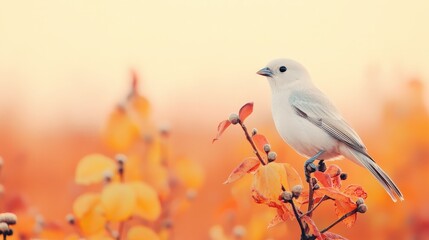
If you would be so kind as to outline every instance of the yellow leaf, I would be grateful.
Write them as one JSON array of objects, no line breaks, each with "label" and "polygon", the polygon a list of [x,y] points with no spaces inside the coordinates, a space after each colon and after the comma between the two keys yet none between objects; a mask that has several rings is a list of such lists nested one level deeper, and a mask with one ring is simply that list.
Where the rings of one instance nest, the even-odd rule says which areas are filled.
[{"label": "yellow leaf", "polygon": [[[94,234],[87,238],[89,240],[114,240],[116,239],[112,237],[108,232],[104,230],[105,231],[101,231],[96,234]],[[80,239],[82,239],[81,237]]]},{"label": "yellow leaf", "polygon": [[127,240],[143,240],[141,239],[148,240],[160,240],[159,236],[151,229],[147,227],[143,226],[135,226],[128,230],[127,236]]},{"label": "yellow leaf", "polygon": [[159,163],[148,162],[143,170],[143,180],[155,188],[156,190],[162,198],[168,196],[170,190],[169,187],[169,177],[167,169]]},{"label": "yellow leaf", "polygon": [[161,204],[157,193],[154,188],[147,184],[142,182],[133,182],[128,184],[133,188],[136,196],[136,205],[135,214],[147,220],[152,221],[156,220],[160,216],[161,212]]},{"label": "yellow leaf", "polygon": [[290,191],[294,186],[299,185],[303,186],[301,178],[295,168],[293,168],[290,164],[286,163],[282,163],[286,171],[288,185]]},{"label": "yellow leaf", "polygon": [[85,235],[90,235],[102,231],[106,222],[106,220],[103,216],[99,194],[91,193],[87,193],[78,197],[75,201],[73,205],[73,211],[78,221],[77,222],[81,230]]},{"label": "yellow leaf", "polygon": [[209,235],[211,240],[227,240],[229,239],[225,234],[223,227],[219,225],[213,225],[209,230]]},{"label": "yellow leaf", "polygon": [[141,154],[133,153],[129,153],[127,159],[126,163],[124,166],[125,177],[125,181],[134,181],[141,180],[142,178],[142,158]]},{"label": "yellow leaf", "polygon": [[252,195],[255,200],[259,203],[268,203],[272,201],[277,201],[279,197],[282,192],[282,185],[286,187],[287,186],[287,175],[283,164],[273,162],[266,165],[260,167],[255,174],[253,179],[252,190]]},{"label": "yellow leaf", "polygon": [[82,238],[77,234],[69,234],[71,235],[67,235],[65,238],[65,240],[78,240]]},{"label": "yellow leaf", "polygon": [[188,159],[182,159],[177,162],[176,168],[177,174],[177,175],[187,188],[198,189],[202,186],[204,178],[204,172],[201,166],[199,165],[195,162]]},{"label": "yellow leaf", "polygon": [[169,240],[171,238],[170,235],[170,230],[165,228],[164,227],[161,231],[160,229],[159,236],[160,240]]},{"label": "yellow leaf", "polygon": [[132,187],[126,184],[118,183],[111,183],[104,188],[101,194],[101,201],[106,218],[110,221],[117,222],[125,220],[129,218],[132,214],[136,204],[136,196],[134,191]]},{"label": "yellow leaf", "polygon": [[100,202],[100,195],[97,193],[85,193],[80,196],[74,201],[73,206],[73,210],[75,217],[80,218],[89,212],[93,210],[96,205]]},{"label": "yellow leaf", "polygon": [[150,105],[148,100],[144,97],[138,94],[133,94],[129,100],[129,104],[130,106],[136,114],[141,120],[145,120],[149,117],[150,109]]},{"label": "yellow leaf", "polygon": [[117,107],[111,114],[109,118],[106,126],[103,133],[103,137],[108,147],[118,152],[123,152],[129,149],[134,142],[140,137],[140,132],[139,127],[128,115],[124,107]]},{"label": "yellow leaf", "polygon": [[103,155],[99,154],[92,154],[86,156],[82,159],[79,162],[76,169],[75,179],[76,183],[86,185],[103,181],[104,174],[109,171],[114,174],[116,167],[115,162],[111,159]]}]

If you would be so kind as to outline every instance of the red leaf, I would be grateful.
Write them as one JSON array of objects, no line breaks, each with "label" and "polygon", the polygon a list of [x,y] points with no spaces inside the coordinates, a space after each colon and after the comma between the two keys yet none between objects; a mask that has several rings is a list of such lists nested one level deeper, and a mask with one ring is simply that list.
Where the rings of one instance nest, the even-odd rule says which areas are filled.
[{"label": "red leaf", "polygon": [[345,194],[349,196],[355,201],[359,198],[367,199],[367,194],[362,187],[363,186],[355,185],[349,185],[344,191]]},{"label": "red leaf", "polygon": [[[338,218],[342,217],[345,214],[351,211],[356,208],[356,204],[354,202],[351,197],[346,194],[341,192],[337,189],[333,187],[325,188],[326,187],[322,187],[319,189],[315,191],[318,192],[322,193],[335,200],[335,212]],[[349,217],[345,219],[342,221],[347,227],[351,227],[353,225],[357,218],[357,214],[354,214]]]},{"label": "red leaf", "polygon": [[253,111],[253,102],[249,102],[251,103],[246,103],[246,104],[242,106],[239,112],[239,118],[241,122],[245,122],[244,121]]},{"label": "red leaf", "polygon": [[[351,201],[345,201],[335,200],[335,204],[336,208],[335,207],[335,212],[338,218],[342,217],[344,215],[349,212],[353,210],[357,207],[355,203],[350,200]],[[355,222],[357,218],[357,213],[354,214],[348,217],[342,221],[347,227],[351,227]]]},{"label": "red leaf", "polygon": [[313,173],[315,174],[314,175],[318,181],[323,185],[321,186],[328,187],[332,187],[333,185],[331,177],[327,174],[323,172],[317,171]]},{"label": "red leaf", "polygon": [[265,144],[269,144],[268,141],[264,135],[260,134],[254,134],[256,135],[252,136],[252,139],[259,151],[264,152],[264,146]]},{"label": "red leaf", "polygon": [[322,234],[323,238],[326,240],[348,240],[348,239],[343,237],[340,235],[330,232],[326,232]]},{"label": "red leaf", "polygon": [[337,165],[333,164],[331,165],[329,165],[325,172],[327,174],[332,178],[333,177],[335,177],[341,174],[342,170]]},{"label": "red leaf", "polygon": [[323,238],[321,234],[316,225],[312,219],[306,215],[304,217],[303,215],[301,219],[305,222],[306,222],[309,228],[309,233],[315,236],[317,238],[315,239],[323,240]]},{"label": "red leaf", "polygon": [[342,171],[340,167],[334,164],[332,165],[330,165],[325,172],[327,174],[330,176],[333,184],[332,186],[338,188],[338,189],[341,188],[341,180],[340,175]]},{"label": "red leaf", "polygon": [[236,167],[229,176],[227,180],[223,183],[226,184],[231,183],[243,177],[246,173],[250,173],[256,171],[260,164],[260,161],[255,157],[249,157],[251,158],[247,158]]},{"label": "red leaf", "polygon": [[268,226],[268,228],[271,228],[277,225],[278,224],[294,218],[294,215],[293,210],[290,204],[286,204],[282,203],[271,202],[271,203],[267,205],[270,207],[272,207],[277,209],[277,214],[271,221]]},{"label": "red leaf", "polygon": [[230,126],[231,122],[229,120],[225,120],[221,122],[220,123],[218,126],[218,131],[217,136],[213,139],[212,143],[213,143],[220,138],[220,137],[226,129]]},{"label": "red leaf", "polygon": [[345,194],[341,192],[337,189],[332,187],[321,187],[315,191],[323,194],[333,199],[345,202],[349,202],[353,203],[350,197]]},{"label": "red leaf", "polygon": [[137,92],[138,88],[139,81],[139,77],[137,73],[134,69],[131,69],[131,74],[132,84],[131,93],[133,94]]}]

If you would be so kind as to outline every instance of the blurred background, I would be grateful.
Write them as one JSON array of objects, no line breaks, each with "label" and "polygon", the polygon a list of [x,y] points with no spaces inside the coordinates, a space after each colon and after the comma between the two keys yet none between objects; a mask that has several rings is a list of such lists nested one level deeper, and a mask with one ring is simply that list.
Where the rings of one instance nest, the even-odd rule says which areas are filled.
[{"label": "blurred background", "polygon": [[[59,231],[71,232],[63,217],[71,211],[73,201],[83,190],[74,183],[75,166],[84,155],[100,152],[113,157],[117,152],[104,142],[102,134],[112,110],[123,101],[130,88],[132,69],[139,78],[139,91],[150,101],[151,111],[150,119],[155,127],[170,126],[169,153],[172,159],[184,156],[199,163],[204,168],[204,183],[188,211],[176,217],[173,239],[209,239],[210,232],[223,230],[226,234],[241,226],[246,230],[245,239],[280,239],[287,235],[298,236],[296,222],[284,223],[270,230],[265,230],[275,210],[261,207],[251,202],[249,181],[231,186],[222,184],[234,167],[252,152],[238,128],[228,129],[220,141],[212,144],[219,123],[247,102],[254,101],[255,109],[247,124],[249,128],[255,127],[269,138],[281,161],[290,163],[299,170],[304,160],[284,144],[276,132],[271,118],[269,86],[265,78],[254,73],[272,59],[282,57],[292,58],[306,65],[316,84],[328,95],[359,134],[376,160],[392,177],[404,193],[406,202],[394,204],[368,172],[347,161],[335,162],[349,175],[348,182],[361,184],[367,190],[369,213],[358,216],[358,222],[350,229],[338,224],[334,231],[348,238],[389,239],[429,239],[429,194],[426,190],[429,170],[429,53],[428,2],[420,0],[402,2],[362,0],[357,2],[341,1],[229,1],[225,0],[143,1],[0,1],[0,155],[3,159],[0,181],[4,189],[0,201],[2,210],[22,209],[53,223]],[[323,227],[336,217],[328,212],[314,217]]]}]

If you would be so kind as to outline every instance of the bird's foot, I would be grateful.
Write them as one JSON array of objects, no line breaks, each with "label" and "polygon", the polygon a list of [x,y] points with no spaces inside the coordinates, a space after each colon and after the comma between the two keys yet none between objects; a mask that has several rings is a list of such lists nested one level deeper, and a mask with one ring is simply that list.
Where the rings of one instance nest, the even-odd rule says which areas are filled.
[{"label": "bird's foot", "polygon": [[[304,169],[307,182],[311,181],[310,180],[310,174],[316,171],[318,168],[314,163],[314,161],[318,159],[325,151],[326,150],[320,150],[319,152],[312,157],[307,160],[306,161],[304,165]],[[324,168],[326,171],[326,166],[322,159],[319,163],[319,170]]]},{"label": "bird's foot", "polygon": [[325,172],[327,168],[325,163],[324,160],[320,160],[318,164],[317,170],[323,172]]}]

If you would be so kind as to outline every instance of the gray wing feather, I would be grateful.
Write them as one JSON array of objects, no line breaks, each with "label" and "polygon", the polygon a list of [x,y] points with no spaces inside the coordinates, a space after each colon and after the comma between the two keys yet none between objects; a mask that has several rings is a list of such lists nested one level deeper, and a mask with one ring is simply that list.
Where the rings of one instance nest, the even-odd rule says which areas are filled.
[{"label": "gray wing feather", "polygon": [[366,152],[366,148],[357,134],[343,119],[335,107],[320,91],[305,92],[301,91],[299,92],[293,92],[290,96],[289,101],[292,106],[298,115],[306,119],[323,130],[336,139],[344,143],[350,147],[372,159]]}]

